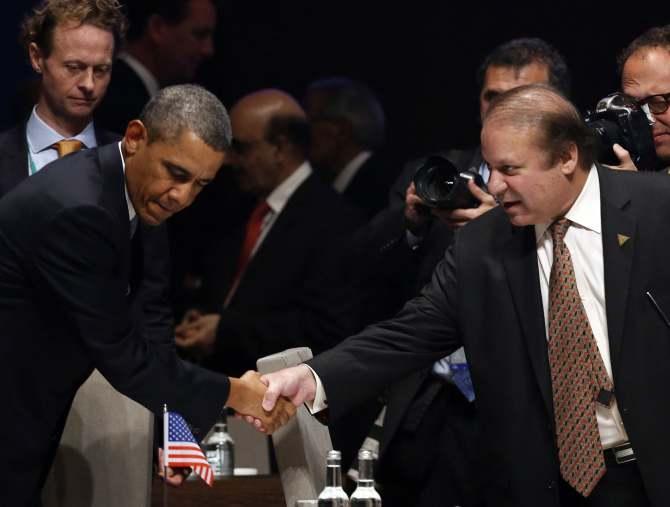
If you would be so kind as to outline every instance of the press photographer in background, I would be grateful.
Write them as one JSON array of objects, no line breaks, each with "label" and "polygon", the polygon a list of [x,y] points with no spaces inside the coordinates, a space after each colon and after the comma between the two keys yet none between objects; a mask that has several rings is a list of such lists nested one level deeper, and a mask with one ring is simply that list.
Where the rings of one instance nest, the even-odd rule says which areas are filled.
[{"label": "press photographer in background", "polygon": [[[623,50],[618,59],[618,65],[621,78],[621,88],[624,93],[632,97],[640,107],[646,106],[654,122],[651,128],[654,148],[657,158],[656,170],[667,169],[670,165],[670,113],[668,109],[670,97],[670,25],[649,29],[634,40]],[[635,165],[629,153],[620,147],[614,147],[615,152],[620,162],[612,167],[619,169],[635,169]]]}]

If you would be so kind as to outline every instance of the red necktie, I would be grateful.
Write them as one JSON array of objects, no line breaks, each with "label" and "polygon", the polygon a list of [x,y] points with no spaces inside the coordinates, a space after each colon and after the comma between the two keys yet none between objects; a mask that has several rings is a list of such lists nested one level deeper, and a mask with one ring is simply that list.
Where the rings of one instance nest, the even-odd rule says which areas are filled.
[{"label": "red necktie", "polygon": [[571,257],[563,239],[571,222],[564,218],[552,224],[550,230],[554,244],[554,256],[549,285],[549,341],[548,346],[560,467],[561,474],[565,481],[584,497],[588,497],[606,471],[596,414],[596,399],[601,390],[613,391],[613,387],[600,354],[578,291]]},{"label": "red necktie", "polygon": [[261,234],[263,222],[267,214],[271,209],[266,201],[262,200],[253,211],[246,225],[246,232],[239,258],[236,272],[233,283],[224,301],[224,307],[227,307],[239,283],[241,278],[249,263],[255,246]]}]

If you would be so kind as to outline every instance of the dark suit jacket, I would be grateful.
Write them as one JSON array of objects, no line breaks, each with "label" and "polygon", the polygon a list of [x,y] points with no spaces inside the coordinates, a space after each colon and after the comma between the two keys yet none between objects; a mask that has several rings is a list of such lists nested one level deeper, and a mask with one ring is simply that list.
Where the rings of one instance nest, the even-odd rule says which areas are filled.
[{"label": "dark suit jacket", "polygon": [[[342,280],[336,280],[335,253],[341,242],[360,222],[359,215],[345,204],[340,197],[313,174],[299,186],[289,200],[251,261],[228,307],[222,311],[214,355],[207,364],[212,367],[230,374],[255,368],[255,363],[258,358],[295,346],[310,346],[316,354],[332,346],[353,330],[348,324],[348,317],[343,310],[333,314],[343,287]],[[233,279],[236,262],[224,266],[217,280],[220,290],[218,301],[223,301]],[[243,240],[241,236],[230,247],[237,257]]]},{"label": "dark suit jacket", "polygon": [[[499,208],[470,223],[458,233],[454,244],[436,270],[431,283],[393,319],[373,326],[310,362],[324,384],[328,398],[331,418],[338,418],[351,407],[383,389],[385,385],[427,365],[464,344],[468,356],[491,467],[496,482],[492,490],[493,505],[526,507],[559,505],[557,487],[559,475],[546,338],[539,283],[534,227],[513,227]],[[670,491],[670,468],[667,426],[670,410],[670,328],[646,295],[649,290],[667,316],[670,312],[670,266],[666,260],[670,242],[670,183],[665,175],[625,173],[600,169],[606,311],[615,387],[621,415],[636,454],[646,490],[654,507],[666,506]],[[620,246],[618,234],[631,238]],[[481,307],[496,309],[483,316]]]},{"label": "dark suit jacket", "polygon": [[386,201],[388,193],[397,173],[382,157],[381,155],[375,152],[362,164],[341,195],[350,204],[361,211],[367,218],[371,218],[386,206]]},{"label": "dark suit jacket", "polygon": [[[135,252],[135,267],[141,262],[143,278],[140,286],[133,296],[132,301],[134,316],[143,322],[142,331],[146,338],[155,341],[161,341],[166,333],[171,333],[174,326],[172,313],[170,305],[169,260],[167,253],[169,249],[167,230],[165,225],[154,227],[139,224],[138,231],[143,238]],[[28,177],[28,150],[26,138],[26,124],[22,123],[0,134],[0,198],[6,194]],[[95,133],[98,147],[120,141],[120,136],[95,126]]]},{"label": "dark suit jacket", "polygon": [[197,368],[180,361],[175,354],[172,332],[146,340],[130,314],[130,299],[143,277],[132,257],[141,259],[141,230],[131,241],[120,154],[116,143],[96,149],[85,150],[56,161],[25,181],[0,200],[0,326],[3,330],[0,353],[3,362],[0,379],[6,393],[3,403],[7,409],[0,425],[5,456],[1,470],[3,485],[0,495],[5,505],[25,505],[35,501],[54,455],[72,399],[81,384],[96,367],[115,388],[159,414],[164,403],[199,428],[208,428],[227,399],[229,383],[227,378]]},{"label": "dark suit jacket", "polygon": [[[0,134],[0,197],[2,197],[22,181],[28,177],[28,150],[26,136],[26,123],[22,122],[14,127],[1,133]],[[99,129],[96,124],[95,135],[99,146],[121,140],[119,136],[103,129]]]},{"label": "dark suit jacket", "polygon": [[123,134],[129,121],[138,118],[143,108],[150,98],[149,94],[143,82],[131,67],[124,60],[116,59],[114,63],[110,82],[105,96],[96,110],[96,121],[103,127],[119,134]]}]

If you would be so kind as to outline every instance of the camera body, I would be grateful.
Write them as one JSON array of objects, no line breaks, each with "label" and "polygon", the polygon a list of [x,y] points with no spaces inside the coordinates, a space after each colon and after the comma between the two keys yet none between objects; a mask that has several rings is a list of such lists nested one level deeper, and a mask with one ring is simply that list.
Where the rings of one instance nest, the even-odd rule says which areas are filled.
[{"label": "camera body", "polygon": [[413,178],[417,195],[424,201],[425,205],[431,208],[448,209],[474,208],[480,205],[479,201],[473,196],[468,187],[468,181],[472,180],[481,188],[486,191],[486,186],[481,176],[473,171],[460,171],[454,164],[444,157],[437,155],[431,155],[417,169]]},{"label": "camera body", "polygon": [[616,91],[600,100],[593,111],[587,111],[584,120],[588,127],[594,131],[597,139],[596,147],[597,151],[596,157],[599,162],[611,165],[618,165],[619,161],[612,148],[613,144],[617,143],[628,151],[635,166],[641,171],[654,171],[658,169],[658,162],[653,141],[652,126],[654,122],[653,116],[646,110],[640,107],[632,97]]}]

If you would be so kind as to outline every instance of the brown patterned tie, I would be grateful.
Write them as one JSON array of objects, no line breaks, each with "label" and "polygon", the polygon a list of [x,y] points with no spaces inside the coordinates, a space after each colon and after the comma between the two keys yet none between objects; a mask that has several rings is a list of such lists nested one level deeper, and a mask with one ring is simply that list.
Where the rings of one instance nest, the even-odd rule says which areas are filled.
[{"label": "brown patterned tie", "polygon": [[58,154],[58,158],[60,158],[71,153],[81,150],[85,146],[81,141],[74,139],[65,139],[54,143],[51,147],[57,150]]},{"label": "brown patterned tie", "polygon": [[613,391],[613,387],[600,354],[577,289],[576,280],[570,254],[564,242],[564,236],[571,223],[563,217],[549,228],[552,235],[554,256],[549,285],[549,341],[548,346],[560,468],[562,478],[584,497],[588,497],[606,470],[596,416],[596,399],[601,390]]}]

